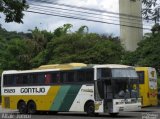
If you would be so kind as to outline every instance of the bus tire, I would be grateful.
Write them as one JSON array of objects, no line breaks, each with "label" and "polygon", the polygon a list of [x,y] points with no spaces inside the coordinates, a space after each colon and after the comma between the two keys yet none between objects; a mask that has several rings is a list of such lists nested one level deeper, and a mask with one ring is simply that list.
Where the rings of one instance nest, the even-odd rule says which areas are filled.
[{"label": "bus tire", "polygon": [[17,105],[17,109],[18,109],[20,114],[26,114],[27,112],[27,107],[25,102],[23,101],[19,101]]},{"label": "bus tire", "polygon": [[109,113],[111,117],[115,117],[120,113]]},{"label": "bus tire", "polygon": [[36,105],[34,101],[29,101],[27,104],[27,109],[29,114],[35,114],[37,110],[36,109]]},{"label": "bus tire", "polygon": [[95,109],[94,102],[93,101],[89,101],[85,106],[85,110],[88,116],[95,116]]}]

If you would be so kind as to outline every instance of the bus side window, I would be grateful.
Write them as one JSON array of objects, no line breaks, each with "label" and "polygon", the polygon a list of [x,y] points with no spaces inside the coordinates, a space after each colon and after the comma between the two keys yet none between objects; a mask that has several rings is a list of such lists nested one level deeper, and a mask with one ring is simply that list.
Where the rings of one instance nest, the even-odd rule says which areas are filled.
[{"label": "bus side window", "polygon": [[74,82],[78,82],[78,71],[75,71],[74,74]]},{"label": "bus side window", "polygon": [[29,77],[29,84],[34,85],[38,83],[38,79],[36,78],[38,77],[37,74],[30,74]]},{"label": "bus side window", "polygon": [[75,71],[64,71],[66,72],[62,72],[61,71],[60,76],[61,83],[73,83],[75,78]]},{"label": "bus side window", "polygon": [[55,84],[60,83],[60,76],[59,72],[54,72],[56,73],[52,73],[52,78],[51,83]]},{"label": "bus side window", "polygon": [[80,82],[85,82],[86,81],[85,76],[85,71],[84,70],[80,70],[78,71],[77,72],[77,81]]},{"label": "bus side window", "polygon": [[14,77],[9,75],[5,75],[4,78],[4,84],[3,82],[4,86],[10,86],[15,85],[15,81]]},{"label": "bus side window", "polygon": [[48,73],[48,74],[45,75],[45,84],[50,84],[51,82],[52,75]]},{"label": "bus side window", "polygon": [[68,82],[67,81],[67,72],[61,72],[60,75],[60,83]]},{"label": "bus side window", "polygon": [[37,77],[38,84],[44,84],[45,82],[45,74],[41,73],[42,74],[38,74],[38,79]]},{"label": "bus side window", "polygon": [[17,86],[18,85],[22,85],[23,83],[23,79],[21,75],[16,75],[14,76],[15,78]]},{"label": "bus side window", "polygon": [[145,82],[144,83],[145,76],[144,75],[144,71],[137,71],[137,73],[139,77],[139,82],[140,84],[144,84]]},{"label": "bus side window", "polygon": [[75,77],[75,75],[74,71],[71,71],[67,73],[67,82],[73,82]]},{"label": "bus side window", "polygon": [[92,69],[90,69],[86,71],[86,78],[85,78],[87,82],[90,82],[94,80],[94,73]]},{"label": "bus side window", "polygon": [[25,75],[22,75],[23,81],[23,85],[27,85],[28,83],[28,78],[27,74],[23,74]]}]

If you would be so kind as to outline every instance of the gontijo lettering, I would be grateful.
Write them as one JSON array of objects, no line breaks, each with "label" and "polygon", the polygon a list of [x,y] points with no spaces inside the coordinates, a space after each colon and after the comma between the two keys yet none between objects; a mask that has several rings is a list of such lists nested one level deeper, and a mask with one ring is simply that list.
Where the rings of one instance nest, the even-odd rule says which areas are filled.
[{"label": "gontijo lettering", "polygon": [[21,88],[20,91],[22,93],[45,93],[45,88]]}]

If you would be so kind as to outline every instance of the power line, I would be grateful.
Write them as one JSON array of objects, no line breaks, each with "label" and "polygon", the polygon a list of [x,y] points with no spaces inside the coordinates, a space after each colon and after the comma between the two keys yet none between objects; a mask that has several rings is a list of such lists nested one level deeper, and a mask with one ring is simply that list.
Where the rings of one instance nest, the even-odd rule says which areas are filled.
[{"label": "power line", "polygon": [[[46,5],[48,6],[44,5],[38,5],[31,3],[29,4],[32,5],[42,7],[50,8],[54,9],[65,10],[69,11],[78,12],[86,14],[100,15],[101,15],[103,14],[101,13],[96,13],[92,11],[83,11],[77,10],[71,9],[73,10],[64,8],[57,7],[53,6],[55,7],[51,6]],[[142,19],[140,20],[138,20],[134,18],[128,18],[121,16],[105,15],[107,14],[105,12],[103,15],[104,16],[116,18],[120,19],[119,18],[123,19],[127,19],[128,21],[128,19],[136,21],[142,21]]]},{"label": "power line", "polygon": [[[45,6],[41,5],[43,6],[39,5],[41,6],[37,5],[31,5],[30,8],[34,10],[42,10],[46,12],[49,12],[54,11],[54,13],[58,12],[66,14],[66,15],[69,14],[70,16],[70,14],[74,15],[83,16],[84,18],[84,16],[88,17],[92,17],[92,19],[95,18],[95,19],[110,20],[114,21],[119,22],[119,18],[118,20],[116,19],[117,20],[113,19],[100,17],[100,14],[95,15],[93,16],[92,14],[88,14],[88,11],[86,16],[86,14],[76,14],[75,12],[71,11],[68,10],[70,9],[67,9],[69,12],[66,12],[66,9],[60,9],[58,7],[58,11],[57,12],[57,8],[55,11],[53,7],[52,6],[50,10],[50,7]],[[142,26],[144,24],[140,23],[135,23],[131,21],[132,22],[126,21],[121,20],[120,22],[128,24],[134,24]],[[150,27],[152,26],[146,25],[144,25]]]},{"label": "power line", "polygon": [[73,16],[68,16],[60,14],[54,14],[50,13],[40,12],[29,10],[25,11],[27,12],[34,13],[46,15],[53,16],[55,16],[67,18],[76,19],[80,20],[89,21],[100,23],[103,23],[115,25],[128,27],[141,29],[150,30],[149,28],[146,28],[134,26],[127,25],[115,23],[103,21],[90,19],[86,18],[77,17]]},{"label": "power line", "polygon": [[[95,14],[99,15],[97,14],[100,13],[102,14],[103,13],[103,16],[107,16],[110,17],[123,19],[130,20],[132,21],[133,24],[133,21],[139,21],[140,22],[142,21],[142,17],[138,17],[140,18],[139,20],[135,17],[133,15],[131,19],[131,15],[124,14],[126,15],[124,17],[123,14],[119,13],[107,11],[106,10],[102,10],[94,9],[94,11],[92,11],[92,9],[84,7],[79,7],[82,8],[84,9],[81,9],[86,11],[79,11],[79,12],[84,13],[82,12],[86,13],[85,12],[89,14],[92,14],[97,15]],[[78,10],[74,10],[76,9],[80,9],[79,8],[78,6],[69,5],[56,3],[57,2],[53,2],[41,0],[29,0],[27,1],[31,1],[33,2],[29,4],[36,3],[42,3],[49,4],[45,7],[49,7],[49,8],[53,7],[54,6],[53,5],[58,6],[64,7],[68,7],[70,8],[65,10],[71,10],[76,12],[76,11],[78,12]],[[146,23],[151,25],[146,25],[144,26],[152,27],[152,23],[150,22],[149,24],[148,22]],[[112,14],[112,17],[111,15],[105,15],[109,12],[109,14]],[[63,8],[55,8],[58,9],[65,9]],[[113,15],[119,15],[117,16],[113,16]],[[50,5],[52,5],[52,6],[47,6]],[[120,21],[124,22],[122,20]],[[103,12],[99,12],[100,11],[101,11]],[[42,6],[41,4],[40,6]],[[75,9],[73,9],[74,7]],[[140,24],[141,26],[141,23]]]},{"label": "power line", "polygon": [[111,14],[118,15],[126,17],[130,17],[136,19],[142,20],[142,17],[130,15],[128,14],[114,12],[103,10],[95,9],[91,8],[81,7],[78,6],[65,4],[54,2],[42,0],[27,0],[30,1],[34,2],[45,3],[55,5],[68,7],[74,9],[72,8],[79,9],[95,12],[106,13]]},{"label": "power line", "polygon": [[[111,19],[110,18],[96,17],[96,16],[91,16],[92,15],[76,14],[76,13],[72,13],[72,11],[69,12],[64,12],[64,11],[56,11],[56,10],[54,10],[54,13],[56,13],[56,12],[62,12],[62,13],[66,14],[66,15],[69,14],[69,15],[72,14],[73,15],[83,16],[83,17],[86,16],[86,17],[92,17],[92,20],[94,17],[95,19],[102,19],[102,20],[112,20],[113,21],[119,22],[119,20]],[[30,7],[32,10],[43,10],[44,12],[51,12],[50,9],[39,8],[39,7]],[[137,25],[143,25],[143,24],[139,24],[139,23],[127,22],[127,21],[123,21],[121,20],[121,22],[123,22],[123,23],[129,23],[129,24],[137,24]],[[49,10],[49,11],[48,10]],[[53,10],[52,10],[53,11]],[[53,12],[52,13],[53,13]]]}]

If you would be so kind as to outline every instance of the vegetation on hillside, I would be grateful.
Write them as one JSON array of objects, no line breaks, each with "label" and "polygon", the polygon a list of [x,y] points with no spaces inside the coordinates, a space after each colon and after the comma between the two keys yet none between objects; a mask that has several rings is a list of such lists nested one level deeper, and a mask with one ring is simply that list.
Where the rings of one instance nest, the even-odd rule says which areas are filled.
[{"label": "vegetation on hillside", "polygon": [[92,64],[93,63],[97,64],[110,63],[119,63],[121,62],[121,58],[124,54],[124,50],[120,44],[119,39],[114,37],[105,35],[101,35],[94,33],[88,33],[88,27],[84,26],[80,27],[77,31],[71,33],[70,30],[73,26],[70,24],[66,24],[61,27],[57,28],[54,32],[50,32],[46,31],[45,30],[41,31],[37,28],[34,29],[30,34],[11,32],[7,32],[5,29],[1,28],[0,31],[0,69],[3,70],[26,69],[30,69],[45,64],[50,64],[74,62],[80,62]]}]

